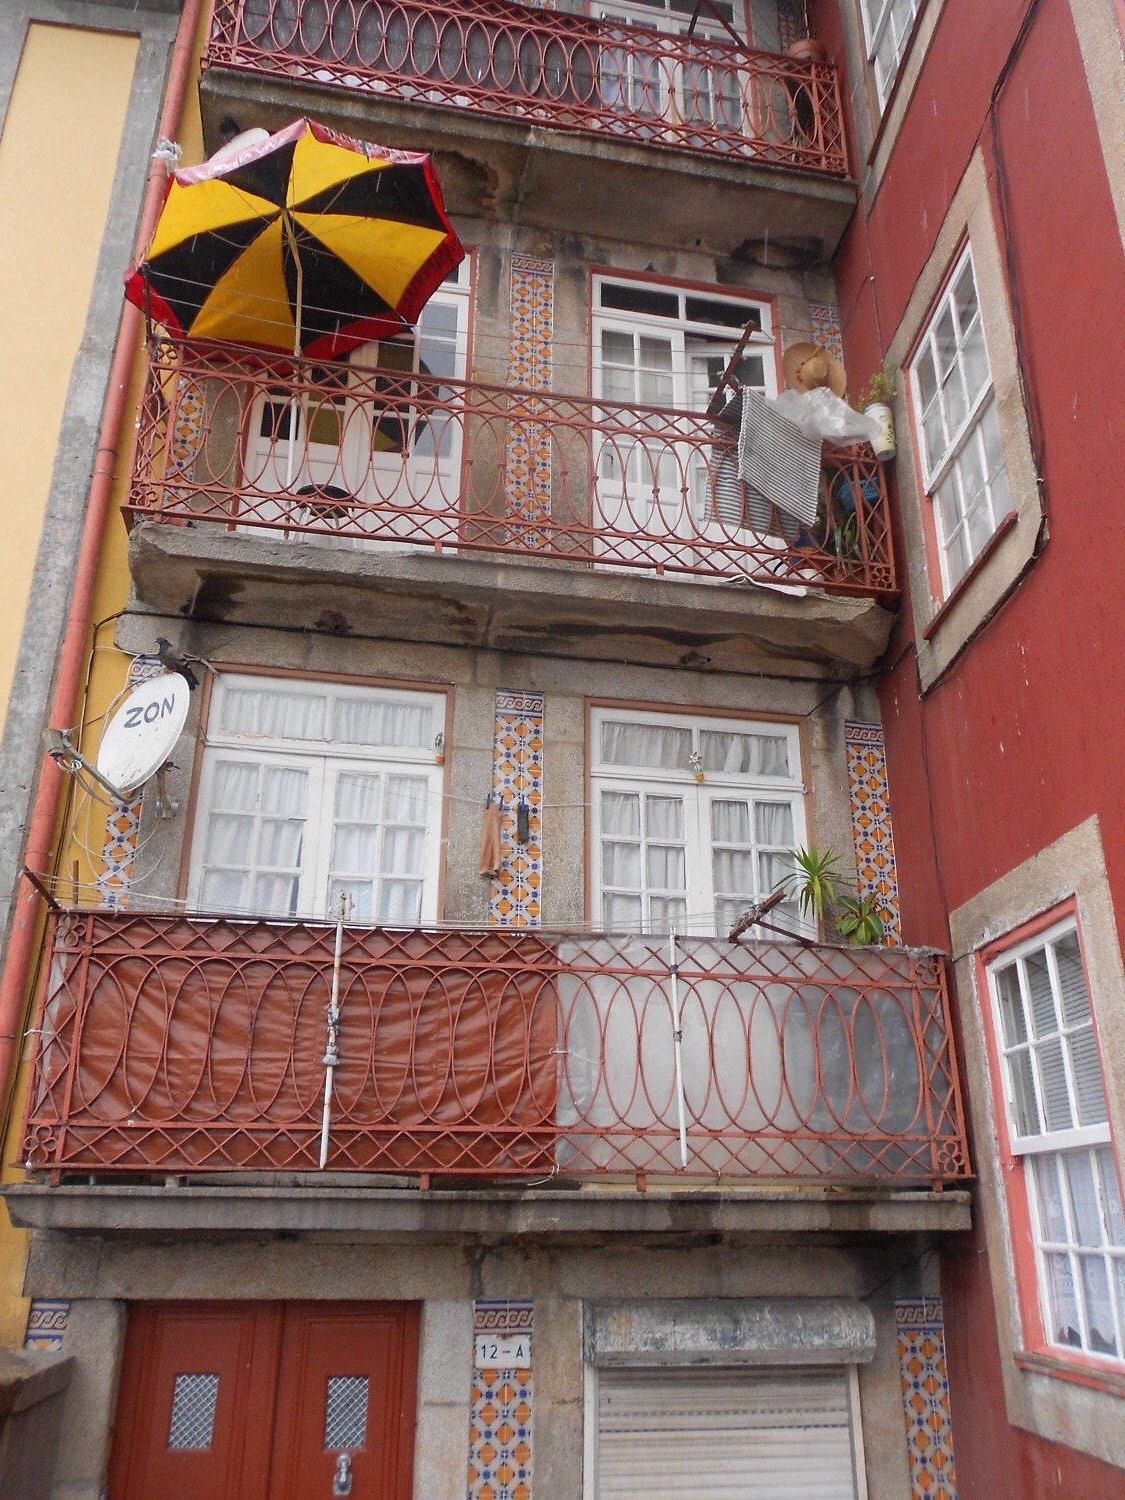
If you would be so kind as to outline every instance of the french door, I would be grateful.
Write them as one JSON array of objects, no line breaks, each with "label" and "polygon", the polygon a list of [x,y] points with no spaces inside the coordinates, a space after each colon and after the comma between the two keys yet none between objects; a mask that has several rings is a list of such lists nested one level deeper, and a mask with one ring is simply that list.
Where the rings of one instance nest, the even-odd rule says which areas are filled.
[{"label": "french door", "polygon": [[243,1303],[136,1304],[131,1313],[125,1347],[110,1475],[109,1500],[329,1500],[338,1475],[349,1481],[352,1500],[407,1500],[411,1497],[419,1315],[419,1304]]}]

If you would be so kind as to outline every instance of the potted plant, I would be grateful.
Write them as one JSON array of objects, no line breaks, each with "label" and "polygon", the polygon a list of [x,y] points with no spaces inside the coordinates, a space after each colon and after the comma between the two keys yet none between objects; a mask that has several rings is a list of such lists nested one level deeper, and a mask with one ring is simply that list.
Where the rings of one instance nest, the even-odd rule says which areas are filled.
[{"label": "potted plant", "polygon": [[883,462],[888,462],[896,456],[895,426],[892,407],[897,373],[889,368],[875,371],[863,386],[855,403],[857,409],[877,422],[880,429],[878,436],[871,441],[876,457]]},{"label": "potted plant", "polygon": [[813,844],[795,851],[793,858],[794,868],[777,883],[775,889],[797,897],[801,914],[814,917],[822,925],[830,909],[834,906],[839,910],[834,921],[835,929],[844,941],[851,945],[873,945],[883,942],[886,928],[873,896],[847,893],[837,896],[835,883],[842,878],[836,853],[833,849],[820,850]]}]

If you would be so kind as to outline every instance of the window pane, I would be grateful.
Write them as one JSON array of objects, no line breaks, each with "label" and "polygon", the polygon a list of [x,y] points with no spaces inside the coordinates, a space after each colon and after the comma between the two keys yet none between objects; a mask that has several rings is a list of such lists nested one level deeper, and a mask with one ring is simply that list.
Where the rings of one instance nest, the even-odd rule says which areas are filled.
[{"label": "window pane", "polygon": [[386,803],[386,818],[388,822],[406,823],[423,827],[427,821],[429,790],[427,779],[420,777],[389,776],[387,780]]},{"label": "window pane", "polygon": [[266,690],[254,688],[227,687],[223,694],[220,730],[226,734],[285,739],[323,740],[325,735],[327,696],[280,686],[276,689]]},{"label": "window pane", "polygon": [[692,748],[691,729],[686,727],[650,725],[621,721],[603,720],[601,726],[601,753],[603,761],[608,764],[641,768],[668,769],[686,769]]},{"label": "window pane", "polygon": [[1055,1033],[1059,1027],[1045,951],[1041,949],[1026,956],[1023,962],[1033,1033],[1037,1038]]},{"label": "window pane", "polygon": [[1089,998],[1078,938],[1076,931],[1071,931],[1052,943],[1057,971],[1063,1021],[1068,1028],[1090,1024],[1091,1018]]},{"label": "window pane", "polygon": [[628,896],[608,892],[603,894],[603,926],[607,932],[640,932],[642,925],[641,896]]},{"label": "window pane", "polygon": [[[687,905],[682,899],[670,897],[651,897],[649,905],[649,932],[666,932],[673,927],[682,932],[687,926]],[[708,920],[705,925],[711,925]],[[700,925],[698,921],[693,925]]]},{"label": "window pane", "polygon": [[260,873],[254,878],[252,902],[254,911],[266,916],[290,917],[298,915],[298,876],[282,873]]},{"label": "window pane", "polygon": [[1079,1260],[1089,1336],[1089,1348],[1096,1353],[1115,1354],[1117,1349],[1114,1327],[1114,1319],[1107,1264],[1101,1256],[1081,1256]]},{"label": "window pane", "polygon": [[1070,1101],[1070,1093],[1065,1068],[1061,1041],[1055,1038],[1041,1044],[1037,1049],[1045,1119],[1044,1123],[1046,1131],[1067,1130],[1075,1123]]},{"label": "window pane", "polygon": [[1024,1010],[1015,966],[1011,965],[995,972],[994,978],[1000,1006],[1001,1020],[1005,1044],[1009,1047],[1025,1042],[1027,1038]]},{"label": "window pane", "polygon": [[332,713],[333,739],[340,744],[398,748],[428,749],[433,745],[435,708],[428,704],[397,703],[389,700],[342,697],[335,700]]},{"label": "window pane", "polygon": [[990,373],[982,326],[978,316],[967,331],[962,351],[966,385],[970,401],[974,402],[989,384]]},{"label": "window pane", "polygon": [[640,836],[640,795],[610,791],[603,791],[601,798],[601,810],[603,833],[618,836]]},{"label": "window pane", "polygon": [[754,856],[752,851],[719,850],[713,856],[714,887],[717,893],[742,897],[744,905],[749,905],[754,897]]},{"label": "window pane", "polygon": [[640,854],[640,845],[602,841],[602,882],[608,886],[625,887],[632,890],[639,890],[641,885]]},{"label": "window pane", "polygon": [[646,830],[649,839],[679,839],[683,838],[684,814],[683,801],[678,798],[649,796],[645,802]]},{"label": "window pane", "polygon": [[683,849],[657,845],[650,845],[647,850],[646,865],[646,882],[649,887],[667,891],[683,891],[686,887],[685,854]]},{"label": "window pane", "polygon": [[711,808],[711,832],[714,843],[732,843],[749,844],[751,840],[750,807],[746,801],[712,801]]},{"label": "window pane", "polygon": [[758,802],[755,806],[755,825],[758,844],[791,849],[795,842],[792,805],[788,803]]},{"label": "window pane", "polygon": [[1103,1202],[1105,1206],[1110,1242],[1116,1246],[1125,1248],[1125,1213],[1123,1209],[1117,1172],[1112,1151],[1108,1147],[1098,1149],[1095,1154],[1097,1162]]},{"label": "window pane", "polygon": [[1051,1342],[1071,1347],[1082,1347],[1081,1325],[1070,1255],[1065,1253],[1051,1253],[1044,1257],[1048,1286],[1049,1319],[1048,1336]]},{"label": "window pane", "polygon": [[1066,1244],[1069,1238],[1059,1172],[1062,1164],[1055,1154],[1030,1157],[1030,1164],[1034,1172],[1042,1239],[1056,1244]]},{"label": "window pane", "polygon": [[922,409],[926,411],[931,408],[938,391],[938,380],[932,351],[928,344],[923,351],[915,370]]},{"label": "window pane", "polygon": [[1014,1096],[1017,1132],[1021,1135],[1037,1135],[1041,1133],[1041,1124],[1038,1111],[1030,1054],[1026,1050],[1012,1054],[1008,1061]]},{"label": "window pane", "polygon": [[788,741],[787,737],[702,730],[699,737],[705,770],[717,773],[787,777],[790,773]]},{"label": "window pane", "polygon": [[1093,1160],[1089,1154],[1084,1151],[1067,1153],[1063,1160],[1065,1168],[1077,1245],[1100,1246],[1103,1242],[1101,1213]]}]

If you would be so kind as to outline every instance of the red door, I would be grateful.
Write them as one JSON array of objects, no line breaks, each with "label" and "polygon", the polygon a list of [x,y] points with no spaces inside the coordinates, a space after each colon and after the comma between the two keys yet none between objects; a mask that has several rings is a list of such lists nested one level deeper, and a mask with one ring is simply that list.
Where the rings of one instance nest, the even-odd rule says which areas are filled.
[{"label": "red door", "polygon": [[310,1500],[330,1500],[338,1476],[354,1500],[411,1500],[418,1326],[417,1304],[164,1304],[139,1304],[132,1309],[125,1347],[110,1477],[111,1500]]}]

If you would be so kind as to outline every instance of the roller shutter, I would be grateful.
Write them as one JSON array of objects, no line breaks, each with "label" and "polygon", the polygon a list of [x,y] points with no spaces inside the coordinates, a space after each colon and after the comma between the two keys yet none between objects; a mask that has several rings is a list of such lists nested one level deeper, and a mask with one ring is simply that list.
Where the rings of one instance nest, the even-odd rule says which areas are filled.
[{"label": "roller shutter", "polygon": [[597,1500],[863,1500],[856,1483],[847,1369],[839,1368],[799,1371],[603,1368],[598,1374]]}]

